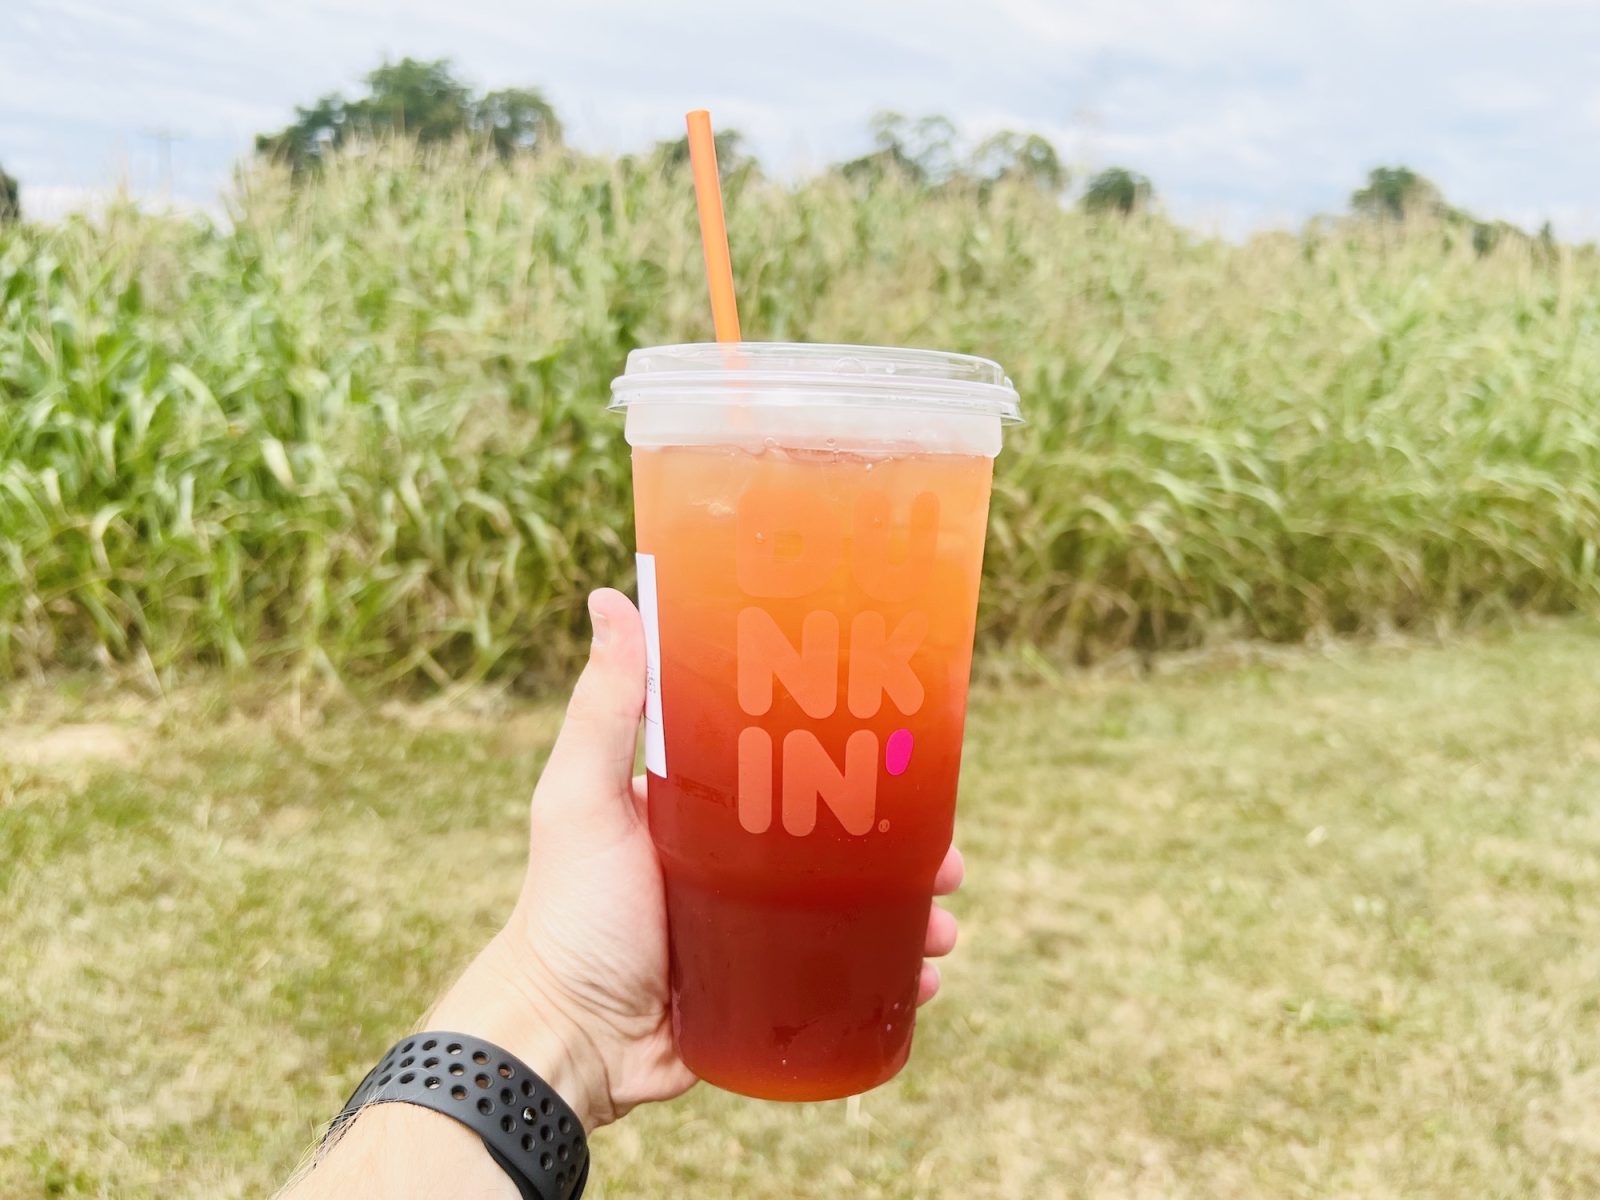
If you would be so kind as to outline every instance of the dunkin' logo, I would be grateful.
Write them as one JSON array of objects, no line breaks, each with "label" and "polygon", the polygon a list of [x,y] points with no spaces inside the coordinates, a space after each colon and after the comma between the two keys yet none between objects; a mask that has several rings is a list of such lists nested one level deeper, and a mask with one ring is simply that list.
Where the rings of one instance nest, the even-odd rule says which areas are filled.
[{"label": "dunkin' logo", "polygon": [[[939,503],[934,493],[921,493],[899,514],[885,492],[867,492],[857,501],[847,529],[832,510],[800,489],[772,488],[747,491],[738,505],[736,563],[738,588],[753,601],[737,615],[737,698],[743,713],[757,718],[771,711],[777,687],[785,689],[806,717],[823,722],[843,710],[860,721],[878,716],[885,703],[907,718],[921,710],[926,692],[910,661],[928,632],[928,618],[922,611],[909,611],[891,624],[881,612],[857,612],[844,628],[836,613],[822,608],[806,613],[799,630],[787,634],[760,601],[801,598],[821,588],[843,566],[862,593],[885,604],[899,605],[923,592],[929,582],[937,550]],[[874,828],[879,770],[898,776],[907,769],[914,743],[910,729],[897,728],[881,747],[876,732],[862,727],[848,734],[842,762],[836,762],[810,728],[794,728],[778,738],[760,726],[748,726],[738,738],[738,815],[741,826],[751,833],[765,833],[772,824],[774,765],[777,760],[782,826],[790,835],[805,836],[815,829],[820,800],[849,833],[862,836]],[[840,661],[843,648],[848,648],[846,678],[841,681]]]}]

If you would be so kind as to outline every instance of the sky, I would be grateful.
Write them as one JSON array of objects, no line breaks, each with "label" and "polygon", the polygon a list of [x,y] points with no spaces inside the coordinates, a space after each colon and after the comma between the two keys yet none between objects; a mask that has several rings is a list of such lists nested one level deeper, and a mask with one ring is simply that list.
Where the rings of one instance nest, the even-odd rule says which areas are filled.
[{"label": "sky", "polygon": [[384,57],[447,57],[477,87],[536,85],[553,101],[576,146],[626,152],[681,133],[686,109],[709,107],[719,128],[738,128],[771,170],[794,175],[868,149],[867,119],[879,110],[947,114],[974,138],[1003,127],[1045,134],[1080,172],[1121,164],[1149,175],[1170,213],[1192,225],[1225,233],[1292,224],[1341,207],[1372,165],[1404,163],[1435,180],[1452,202],[1475,213],[1587,239],[1600,233],[1600,0],[673,0],[137,0],[0,0],[0,164],[22,181],[24,209],[43,217],[83,204],[120,181],[140,195],[211,208],[255,134],[288,124],[295,105],[353,85]]}]

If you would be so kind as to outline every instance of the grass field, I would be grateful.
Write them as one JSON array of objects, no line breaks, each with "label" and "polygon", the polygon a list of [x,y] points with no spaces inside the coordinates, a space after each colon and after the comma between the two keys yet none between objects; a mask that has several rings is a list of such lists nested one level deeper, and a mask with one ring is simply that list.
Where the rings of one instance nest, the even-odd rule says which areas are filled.
[{"label": "grass field", "polygon": [[[596,1138],[597,1196],[814,1197],[1560,1197],[1600,1195],[1600,689],[1600,631],[1566,624],[1456,644],[1220,654],[1139,679],[1107,674],[977,691],[960,827],[970,884],[954,901],[964,934],[903,1076],[857,1103],[781,1108],[702,1090],[636,1115]],[[477,693],[449,707],[380,707],[194,686],[160,700],[72,680],[0,692],[0,1196],[215,1198],[268,1194],[381,1046],[406,1027],[498,919],[519,881],[525,799],[553,729],[554,711]]]}]

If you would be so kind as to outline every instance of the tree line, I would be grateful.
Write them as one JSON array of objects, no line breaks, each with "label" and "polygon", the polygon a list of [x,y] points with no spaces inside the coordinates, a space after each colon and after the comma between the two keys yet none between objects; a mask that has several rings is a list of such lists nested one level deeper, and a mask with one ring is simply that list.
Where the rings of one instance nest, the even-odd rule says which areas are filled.
[{"label": "tree line", "polygon": [[[365,91],[353,99],[335,91],[295,110],[295,119],[286,128],[256,137],[256,152],[287,164],[297,176],[311,170],[351,140],[400,134],[424,144],[461,140],[481,144],[498,155],[552,150],[563,145],[563,128],[553,106],[537,88],[515,88],[479,94],[457,76],[448,60],[424,61],[406,58],[380,66],[364,77]],[[1004,181],[1024,181],[1058,194],[1067,188],[1071,176],[1054,145],[1038,134],[1002,130],[968,146],[953,123],[944,116],[911,117],[887,111],[871,119],[872,151],[834,166],[847,179],[869,183],[893,172],[927,188],[972,185],[985,192]],[[1080,201],[1089,210],[1129,214],[1151,207],[1156,196],[1148,178],[1125,168],[1113,166],[1088,180]],[[760,165],[737,130],[724,130],[716,135],[719,164],[726,179],[760,173]],[[682,138],[660,142],[646,155],[625,157],[625,165],[673,168],[687,162],[687,141]]]},{"label": "tree line", "polygon": [[[535,87],[478,93],[456,76],[449,60],[403,60],[382,65],[364,77],[366,92],[353,100],[331,92],[307,107],[296,107],[295,120],[282,130],[256,138],[256,151],[287,163],[296,174],[305,173],[352,138],[405,134],[423,143],[464,139],[483,144],[500,156],[561,147],[563,129],[552,104]],[[893,173],[927,188],[974,187],[983,195],[1005,181],[1020,181],[1060,195],[1075,181],[1055,146],[1040,134],[1003,130],[969,144],[949,118],[939,115],[915,117],[884,111],[871,119],[872,150],[831,167],[847,179],[869,184]],[[1474,246],[1483,254],[1505,236],[1528,238],[1523,231],[1505,221],[1483,221],[1446,202],[1437,186],[1407,166],[1383,166],[1371,170],[1365,183],[1348,197],[1351,214],[1360,219],[1395,224],[1424,218],[1470,229]],[[1157,193],[1148,177],[1124,166],[1110,166],[1085,179],[1077,202],[1088,212],[1128,216],[1154,208]],[[734,183],[761,170],[737,129],[716,134],[718,160],[724,179]],[[660,141],[648,154],[624,156],[624,165],[675,169],[688,161],[687,140]],[[1554,236],[1547,222],[1539,238],[1550,243]]]},{"label": "tree line", "polygon": [[[295,109],[295,119],[281,130],[256,136],[256,153],[286,164],[297,177],[311,172],[347,143],[368,137],[407,136],[424,145],[467,139],[501,157],[550,151],[563,146],[563,127],[553,106],[537,88],[507,88],[480,93],[456,75],[449,59],[419,60],[406,57],[395,63],[386,62],[364,76],[365,92],[353,98],[334,91]],[[971,187],[984,195],[1003,182],[1023,182],[1060,196],[1074,182],[1056,147],[1040,134],[1003,130],[969,144],[948,118],[883,112],[871,119],[872,150],[831,167],[847,179],[869,185],[893,173],[926,188]],[[1505,221],[1483,221],[1446,202],[1436,185],[1404,165],[1376,167],[1348,201],[1355,217],[1393,225],[1422,218],[1470,229],[1474,246],[1483,254],[1505,237],[1528,238],[1526,233]],[[1150,179],[1127,167],[1111,165],[1086,179],[1077,201],[1087,212],[1127,216],[1153,209],[1157,196]],[[725,130],[715,135],[722,176],[733,184],[761,170],[738,130]],[[645,156],[624,156],[626,166],[674,169],[688,161],[687,140],[660,141]],[[21,219],[19,183],[0,167],[0,223]],[[1548,221],[1538,235],[1541,242],[1554,243]]]},{"label": "tree line", "polygon": [[[284,163],[296,174],[305,174],[353,139],[402,134],[424,144],[465,139],[503,156],[562,147],[562,122],[539,88],[509,88],[479,95],[456,75],[447,58],[428,61],[406,58],[367,72],[364,92],[353,98],[330,92],[305,107],[295,106],[293,123],[256,138],[256,152]],[[893,172],[926,187],[975,186],[986,192],[1004,181],[1024,181],[1059,195],[1071,180],[1057,148],[1039,134],[1003,130],[968,146],[948,117],[909,117],[892,111],[872,117],[871,152],[833,166],[847,180],[871,182]],[[1089,179],[1081,202],[1092,211],[1135,212],[1154,204],[1155,191],[1143,175],[1115,166]],[[717,133],[717,160],[726,179],[760,173],[760,165],[737,129]],[[688,161],[688,141],[660,141],[648,153],[624,157],[626,165],[674,168]]]},{"label": "tree line", "polygon": [[[333,92],[296,111],[295,120],[282,130],[256,138],[257,151],[287,163],[296,174],[307,172],[352,138],[404,134],[424,144],[461,138],[483,144],[499,155],[549,150],[562,145],[562,126],[550,102],[536,89],[507,89],[479,95],[455,75],[448,60],[421,61],[407,58],[380,66],[365,77],[366,93],[352,100]],[[849,180],[870,184],[892,173],[926,188],[973,187],[983,196],[1002,182],[1024,182],[1059,196],[1075,181],[1055,146],[1040,134],[1003,130],[969,144],[949,118],[884,112],[871,119],[872,150],[831,167]],[[1446,202],[1437,186],[1407,166],[1383,166],[1371,170],[1365,183],[1349,196],[1350,211],[1357,219],[1394,224],[1425,219],[1470,229],[1474,247],[1483,254],[1506,236],[1528,238],[1523,231],[1504,221],[1483,221]],[[1110,166],[1086,179],[1077,201],[1088,212],[1127,216],[1152,209],[1157,199],[1150,179],[1125,166]],[[724,130],[715,136],[723,178],[733,184],[761,170],[738,130]],[[688,160],[686,138],[659,142],[648,154],[624,156],[625,166],[676,169]],[[1541,241],[1554,241],[1548,222],[1540,234]]]},{"label": "tree line", "polygon": [[407,57],[396,63],[385,63],[365,76],[366,93],[351,100],[336,92],[324,95],[308,107],[296,107],[294,121],[278,132],[256,136],[256,152],[287,163],[297,174],[313,168],[354,138],[402,134],[427,144],[466,138],[485,145],[503,158],[514,153],[545,150],[562,144],[562,127],[553,107],[536,88],[510,88],[478,94],[454,75],[447,60],[421,61]]},{"label": "tree line", "polygon": [[[1350,199],[1351,209],[1357,216],[1384,223],[1397,224],[1420,219],[1469,230],[1473,246],[1479,254],[1487,253],[1504,239],[1534,241],[1523,229],[1503,220],[1482,220],[1447,201],[1438,187],[1425,177],[1404,166],[1385,167],[1371,170],[1365,185],[1353,193]],[[1551,223],[1546,220],[1536,236],[1537,242],[1546,249],[1553,247],[1556,238]]]}]

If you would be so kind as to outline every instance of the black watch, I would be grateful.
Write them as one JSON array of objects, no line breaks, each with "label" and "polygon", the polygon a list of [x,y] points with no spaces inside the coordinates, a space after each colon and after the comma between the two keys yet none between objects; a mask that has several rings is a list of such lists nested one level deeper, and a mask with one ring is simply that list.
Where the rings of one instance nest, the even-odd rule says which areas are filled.
[{"label": "black watch", "polygon": [[458,1032],[423,1032],[398,1042],[357,1088],[331,1125],[324,1140],[340,1131],[367,1105],[395,1102],[411,1103],[450,1116],[480,1136],[488,1152],[518,1187],[523,1200],[574,1200],[583,1193],[588,1178],[589,1154],[585,1135],[577,1116],[553,1089],[521,1060],[493,1044]]}]

